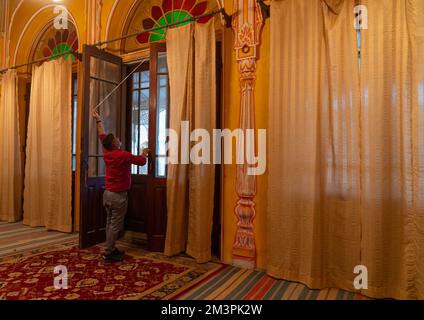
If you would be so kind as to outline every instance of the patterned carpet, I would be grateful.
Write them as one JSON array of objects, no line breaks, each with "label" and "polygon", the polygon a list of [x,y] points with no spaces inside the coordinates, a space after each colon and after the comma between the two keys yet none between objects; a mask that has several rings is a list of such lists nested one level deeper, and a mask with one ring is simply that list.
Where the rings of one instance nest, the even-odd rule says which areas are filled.
[{"label": "patterned carpet", "polygon": [[311,290],[304,285],[297,283],[274,279],[263,272],[251,270],[242,269],[230,266],[226,266],[212,274],[199,283],[188,288],[173,298],[180,300],[367,300],[369,299],[361,295],[337,289]]},{"label": "patterned carpet", "polygon": [[[156,300],[160,299],[197,300],[367,300],[367,297],[337,289],[311,290],[302,284],[274,279],[259,271],[247,270],[215,263],[199,265],[192,259],[186,256],[179,256],[170,258],[158,253],[152,253],[144,250],[145,240],[132,235],[119,242],[119,247],[127,252],[124,262],[116,264],[106,264],[101,260],[102,246],[97,246],[84,251],[77,248],[78,235],[49,232],[42,228],[29,228],[20,223],[12,224],[0,223],[0,300],[35,299],[97,299],[101,300],[130,299],[147,299]],[[53,286],[55,276],[53,270],[58,265],[68,266],[68,290],[55,290]]]},{"label": "patterned carpet", "polygon": [[[191,259],[184,257],[168,258],[158,253],[148,253],[139,248],[126,248],[127,254],[123,262],[119,263],[105,263],[101,258],[103,249],[99,246],[84,250],[78,249],[76,240],[62,244],[52,245],[7,257],[0,258],[0,300],[72,300],[76,299],[83,300],[163,300],[170,299],[181,291],[199,281],[213,272],[222,268],[221,264],[211,263],[198,265]],[[54,268],[60,265],[66,266],[68,270],[68,288],[58,290],[54,288]]]},{"label": "patterned carpet", "polygon": [[78,234],[69,234],[51,231],[48,231],[44,228],[32,228],[25,226],[20,222],[16,223],[8,223],[0,222],[0,258],[18,253],[32,250],[43,246],[57,244],[77,239],[78,238]]}]

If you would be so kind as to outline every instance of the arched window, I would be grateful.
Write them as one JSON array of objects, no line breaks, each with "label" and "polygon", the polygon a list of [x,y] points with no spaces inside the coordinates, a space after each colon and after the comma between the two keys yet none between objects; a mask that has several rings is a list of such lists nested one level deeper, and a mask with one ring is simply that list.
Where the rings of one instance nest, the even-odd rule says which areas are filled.
[{"label": "arched window", "polygon": [[[52,22],[41,35],[34,49],[32,56],[33,60],[37,60],[72,51],[78,51],[79,47],[79,44],[76,27],[72,22],[68,21],[68,29],[56,29]],[[75,62],[75,58],[72,54],[63,55],[65,59],[70,59]]]},{"label": "arched window", "polygon": [[[135,9],[124,31],[124,34],[129,34],[141,32],[149,29],[161,27],[173,23],[182,22],[181,25],[189,23],[187,20],[193,17],[201,15],[216,9],[216,4],[214,1],[196,0],[155,0],[153,1],[140,1],[140,3]],[[144,33],[135,38],[130,38],[124,41],[124,52],[127,53],[139,50],[142,45],[165,40],[166,28]],[[197,23],[207,23],[212,17],[210,16],[197,20]]]},{"label": "arched window", "polygon": [[6,10],[6,0],[0,0],[0,33],[1,33],[5,32]]}]

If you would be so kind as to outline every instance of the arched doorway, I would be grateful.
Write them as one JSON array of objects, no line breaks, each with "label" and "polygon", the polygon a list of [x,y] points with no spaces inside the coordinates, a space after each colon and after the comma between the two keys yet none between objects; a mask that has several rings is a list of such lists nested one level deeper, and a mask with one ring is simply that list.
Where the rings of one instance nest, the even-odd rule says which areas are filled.
[{"label": "arched doorway", "polygon": [[[147,168],[133,168],[132,176],[133,186],[130,192],[130,200],[125,229],[146,234],[149,248],[155,251],[162,251],[166,230],[166,157],[164,132],[168,126],[169,100],[169,88],[166,58],[165,33],[159,31],[106,44],[106,53],[95,48],[90,48],[85,55],[85,75],[92,74],[90,59],[101,60],[114,64],[124,71],[120,79],[94,79],[97,77],[85,78],[84,92],[93,92],[92,87],[95,81],[103,80],[116,85],[126,76],[130,76],[122,90],[122,99],[116,105],[120,106],[114,113],[123,117],[115,125],[127,150],[137,154],[141,148],[148,146],[153,153]],[[153,2],[141,1],[132,1],[117,4],[109,19],[108,25],[124,26],[109,29],[106,33],[110,39],[179,21],[214,10],[215,3],[211,1],[187,1],[183,7],[181,2],[157,0]],[[100,154],[89,151],[91,142],[85,140],[86,147],[83,152],[86,156],[80,164],[86,168],[82,171],[81,182],[89,178],[89,185],[81,185],[82,200],[81,205],[81,246],[85,247],[102,241],[104,237],[105,221],[100,217],[104,216],[101,198],[104,186],[104,179],[100,171],[94,176],[90,176],[90,172],[96,158],[101,158]],[[217,170],[216,211],[214,218],[213,239],[214,253],[219,256],[220,250],[221,228],[220,208],[221,170]],[[87,124],[83,132],[84,139],[96,139],[96,134],[91,132],[96,127],[90,124],[90,113],[85,107],[89,105],[90,97],[86,97],[83,123]],[[218,100],[220,103],[221,73],[221,46],[218,42],[217,58]],[[139,66],[141,59],[147,59],[146,63]],[[221,28],[218,21],[216,30],[219,32]],[[97,218],[88,215],[94,211]],[[209,19],[204,19],[198,23],[205,22]],[[221,128],[218,122],[216,128]],[[102,100],[96,97],[95,101]],[[221,118],[220,113],[217,118]]]}]

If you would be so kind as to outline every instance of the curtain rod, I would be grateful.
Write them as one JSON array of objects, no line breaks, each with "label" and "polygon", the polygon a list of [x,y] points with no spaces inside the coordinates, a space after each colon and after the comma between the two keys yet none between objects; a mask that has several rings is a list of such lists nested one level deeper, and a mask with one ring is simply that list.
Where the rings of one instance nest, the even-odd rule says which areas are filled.
[{"label": "curtain rod", "polygon": [[[199,19],[215,15],[221,13],[223,16],[227,27],[231,27],[231,19],[233,18],[226,13],[224,8],[220,8],[222,9],[215,10],[211,12],[196,16],[188,18],[178,22],[175,22],[161,26],[144,30],[141,32],[131,34],[116,38],[106,41],[96,43],[92,45],[97,47],[102,45],[136,36],[149,32],[151,32],[179,25],[188,22],[193,22]],[[59,54],[43,58],[23,64],[10,67],[0,70],[0,75],[8,71],[23,67],[60,57],[70,54],[74,55],[78,60],[82,61],[82,54],[71,50],[66,52]]]},{"label": "curtain rod", "polygon": [[102,45],[121,40],[140,35],[149,32],[151,32],[171,27],[179,25],[188,22],[193,22],[199,19],[211,16],[215,16],[215,15],[220,13],[223,14],[226,24],[227,27],[231,27],[231,19],[233,18],[226,13],[224,8],[221,8],[204,14],[192,17],[188,17],[188,18],[181,21],[175,22],[161,26],[148,29],[145,29],[144,31],[123,36],[111,39],[111,40],[100,42],[92,45],[95,46],[102,46]]},{"label": "curtain rod", "polygon": [[54,55],[43,58],[38,59],[27,63],[10,67],[0,70],[0,74],[7,72],[8,70],[12,70],[27,66],[34,64],[40,63],[45,61],[61,57],[67,55],[71,54],[79,60],[81,60],[81,54],[72,50],[69,51]]}]

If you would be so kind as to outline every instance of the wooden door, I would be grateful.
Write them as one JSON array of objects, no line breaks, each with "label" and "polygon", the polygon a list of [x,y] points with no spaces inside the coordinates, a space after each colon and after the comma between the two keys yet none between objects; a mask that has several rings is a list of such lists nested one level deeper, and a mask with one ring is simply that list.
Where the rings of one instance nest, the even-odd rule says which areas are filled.
[{"label": "wooden door", "polygon": [[[127,134],[126,141],[127,141],[126,150],[134,154],[142,153],[142,149],[150,147],[149,143],[150,139],[149,130],[150,109],[149,108],[150,86],[150,64],[147,60],[143,65],[139,66],[138,65],[127,68],[128,73],[133,73],[128,80],[127,89],[127,113],[126,130]],[[132,176],[132,185],[129,194],[129,201],[128,210],[125,223],[125,229],[129,231],[133,231],[141,233],[147,233],[147,219],[149,207],[148,189],[149,185],[149,167],[147,165],[142,167],[132,166],[131,170]]]},{"label": "wooden door", "polygon": [[[167,218],[166,197],[166,162],[164,130],[169,127],[169,83],[168,70],[166,62],[166,44],[153,44],[151,48],[150,60],[136,70],[130,67],[129,72],[134,72],[128,82],[127,95],[127,151],[134,153],[148,146],[152,152],[148,166],[142,168],[132,167],[132,188],[129,195],[129,208],[126,220],[126,229],[132,231],[148,234],[148,249],[154,251],[163,251],[165,239]],[[220,214],[221,184],[221,166],[216,166],[216,172],[215,205],[213,219],[212,242],[212,253],[219,257],[221,245],[221,218]],[[216,69],[217,73],[217,129],[221,128],[221,83],[222,71],[221,44],[217,43]]]},{"label": "wooden door", "polygon": [[151,151],[147,167],[132,167],[132,188],[129,194],[129,208],[126,219],[126,229],[147,234],[148,238],[148,249],[152,251],[163,251],[165,240],[167,216],[166,197],[166,130],[169,126],[169,80],[166,56],[166,48],[164,44],[152,44],[149,62],[144,64],[136,70],[130,69],[134,72],[128,82],[127,107],[127,151],[137,154],[144,148],[148,147]]},{"label": "wooden door", "polygon": [[[217,257],[221,257],[221,190],[222,176],[221,178],[222,169],[222,165],[216,165],[215,170],[215,183],[214,206],[213,218],[212,237],[212,254]],[[217,116],[216,129],[222,129],[222,92],[221,88],[222,80],[222,59],[221,52],[222,46],[221,42],[216,42],[216,88],[217,92],[216,96],[217,106]]]},{"label": "wooden door", "polygon": [[81,181],[80,222],[80,247],[85,248],[105,241],[106,214],[102,200],[105,187],[105,166],[103,158],[101,144],[98,137],[96,123],[92,116],[92,110],[115,89],[117,89],[98,109],[103,121],[106,132],[115,134],[119,138],[125,137],[125,130],[121,123],[125,118],[122,112],[121,104],[122,100],[122,92],[119,84],[122,78],[122,59],[95,47],[85,45],[83,62],[84,66],[84,97],[82,109],[83,114],[82,129]]},{"label": "wooden door", "polygon": [[166,46],[163,42],[162,44],[151,45],[151,55],[150,72],[151,76],[150,97],[150,111],[151,115],[149,121],[150,126],[149,131],[150,139],[149,144],[151,152],[149,162],[149,210],[147,219],[148,233],[148,249],[152,251],[164,251],[167,221],[167,203],[166,186],[167,166],[166,161],[167,157],[166,148],[166,129],[169,128],[169,78],[166,51]]}]

